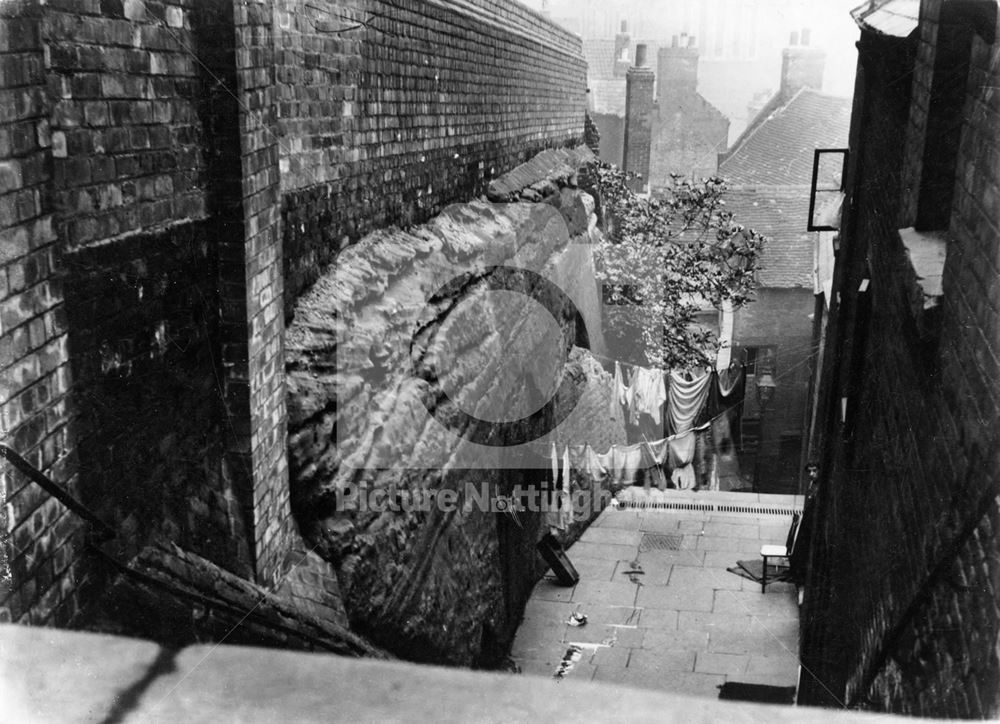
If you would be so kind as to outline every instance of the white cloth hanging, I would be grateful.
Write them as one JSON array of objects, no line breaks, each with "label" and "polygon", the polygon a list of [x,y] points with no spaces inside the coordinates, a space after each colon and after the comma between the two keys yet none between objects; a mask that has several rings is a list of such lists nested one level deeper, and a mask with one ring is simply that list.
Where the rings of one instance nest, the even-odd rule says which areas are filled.
[{"label": "white cloth hanging", "polygon": [[657,425],[661,424],[661,409],[667,398],[662,371],[644,368],[636,368],[633,375],[632,392],[632,402],[630,408],[632,424],[638,424],[639,415],[644,413],[650,416]]},{"label": "white cloth hanging", "polygon": [[692,380],[686,379],[680,371],[671,371],[669,376],[668,407],[671,422],[676,433],[680,433],[692,429],[695,420],[706,402],[709,391],[709,384],[712,378],[710,372],[692,373]]}]

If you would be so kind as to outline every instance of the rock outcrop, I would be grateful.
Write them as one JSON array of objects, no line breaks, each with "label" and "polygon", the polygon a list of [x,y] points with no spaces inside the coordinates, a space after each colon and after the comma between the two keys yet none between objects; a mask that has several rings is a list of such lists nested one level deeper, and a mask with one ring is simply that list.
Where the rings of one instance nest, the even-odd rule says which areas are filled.
[{"label": "rock outcrop", "polygon": [[451,206],[426,225],[406,231],[393,229],[377,232],[342,252],[334,268],[300,299],[286,337],[290,460],[293,508],[305,538],[336,568],[346,609],[353,629],[407,659],[479,665],[504,652],[532,584],[543,571],[533,547],[542,529],[542,515],[528,511],[514,520],[490,507],[490,501],[518,487],[540,488],[548,475],[550,441],[606,444],[625,441],[621,420],[611,418],[610,378],[579,344],[603,353],[598,289],[592,272],[591,245],[597,234],[591,197],[577,189],[552,187],[542,203],[493,204],[483,201]]}]

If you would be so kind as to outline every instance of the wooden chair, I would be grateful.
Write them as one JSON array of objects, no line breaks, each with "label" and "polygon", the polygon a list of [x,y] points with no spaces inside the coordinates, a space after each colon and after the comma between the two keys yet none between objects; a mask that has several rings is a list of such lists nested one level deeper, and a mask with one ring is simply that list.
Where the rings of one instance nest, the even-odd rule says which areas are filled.
[{"label": "wooden chair", "polygon": [[800,513],[794,513],[785,546],[780,545],[766,544],[761,546],[760,552],[763,562],[761,582],[762,586],[762,593],[766,593],[768,558],[783,558],[788,559],[792,554],[797,538],[800,520]]}]

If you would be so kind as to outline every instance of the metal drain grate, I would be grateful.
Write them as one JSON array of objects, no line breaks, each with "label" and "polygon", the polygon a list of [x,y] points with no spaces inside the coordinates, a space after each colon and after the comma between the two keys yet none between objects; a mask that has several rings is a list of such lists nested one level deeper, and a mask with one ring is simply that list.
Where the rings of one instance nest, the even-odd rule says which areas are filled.
[{"label": "metal drain grate", "polygon": [[766,506],[749,506],[715,503],[692,503],[637,501],[625,501],[618,504],[619,510],[634,510],[638,509],[659,510],[682,510],[717,512],[722,513],[736,513],[758,515],[777,515],[790,516],[796,513],[802,513],[801,508]]},{"label": "metal drain grate", "polygon": [[648,533],[644,533],[640,542],[640,552],[645,552],[657,550],[681,550],[682,536]]}]

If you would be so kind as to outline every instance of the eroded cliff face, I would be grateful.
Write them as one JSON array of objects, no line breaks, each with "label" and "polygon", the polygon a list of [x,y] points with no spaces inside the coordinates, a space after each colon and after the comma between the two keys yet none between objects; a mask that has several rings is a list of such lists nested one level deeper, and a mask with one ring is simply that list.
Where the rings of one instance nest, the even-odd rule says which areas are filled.
[{"label": "eroded cliff face", "polygon": [[540,513],[500,514],[490,502],[516,488],[538,488],[549,474],[549,441],[607,444],[625,441],[622,422],[613,418],[608,376],[578,343],[603,351],[598,290],[593,274],[591,246],[596,237],[592,199],[578,189],[552,189],[546,203],[493,204],[482,201],[451,206],[429,224],[407,231],[381,230],[341,253],[335,266],[298,303],[286,339],[292,505],[305,538],[335,567],[352,627],[406,658],[472,665],[485,663],[502,651],[542,565],[533,548],[543,526]]}]

